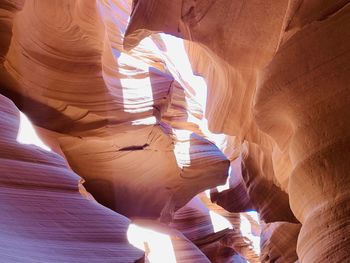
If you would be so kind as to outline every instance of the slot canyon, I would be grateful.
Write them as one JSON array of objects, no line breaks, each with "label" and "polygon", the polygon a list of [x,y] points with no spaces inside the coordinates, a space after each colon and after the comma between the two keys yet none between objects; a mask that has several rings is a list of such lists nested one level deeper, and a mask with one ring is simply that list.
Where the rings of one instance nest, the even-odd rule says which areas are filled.
[{"label": "slot canyon", "polygon": [[0,0],[0,263],[105,263],[344,263],[350,261],[350,0]]}]

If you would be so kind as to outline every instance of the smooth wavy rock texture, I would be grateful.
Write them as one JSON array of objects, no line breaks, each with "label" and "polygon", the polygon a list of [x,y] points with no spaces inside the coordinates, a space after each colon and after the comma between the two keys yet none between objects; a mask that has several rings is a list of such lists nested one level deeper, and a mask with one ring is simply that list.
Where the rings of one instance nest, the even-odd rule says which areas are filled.
[{"label": "smooth wavy rock texture", "polygon": [[254,252],[251,245],[244,237],[240,230],[241,219],[239,214],[231,214],[220,207],[216,206],[203,196],[197,196],[176,212],[173,220],[170,225],[180,231],[190,240],[201,249],[204,254],[209,258],[211,262],[248,262],[259,262],[258,257]]},{"label": "smooth wavy rock texture", "polygon": [[[207,114],[211,130],[237,136],[240,141],[245,140],[249,143],[247,155],[242,156],[245,173],[251,176],[260,171],[250,185],[257,185],[256,181],[263,180],[259,174],[270,179],[263,193],[277,186],[282,191],[280,197],[272,198],[268,211],[278,208],[283,203],[287,204],[286,214],[277,213],[271,222],[280,220],[281,215],[286,221],[295,222],[294,215],[302,224],[297,249],[300,262],[346,262],[349,257],[349,237],[347,229],[349,225],[349,181],[346,176],[349,162],[349,85],[349,13],[349,1],[251,1],[206,1],[175,1],[165,9],[165,2],[158,0],[134,0],[134,7],[124,43],[127,48],[133,47],[144,37],[154,32],[163,31],[189,40],[187,48],[194,70],[204,75],[209,85]],[[266,162],[273,164],[274,179],[265,173]],[[264,154],[256,154],[252,147],[262,150]],[[291,206],[289,211],[288,198]]]},{"label": "smooth wavy rock texture", "polygon": [[[227,156],[231,161],[231,167],[230,190],[218,193],[212,193],[212,200],[232,212],[242,212],[252,209],[257,209],[261,214],[261,218],[267,222],[281,221],[298,222],[290,209],[287,191],[288,179],[291,169],[289,156],[283,151],[279,150],[275,142],[268,136],[260,131],[254,119],[253,105],[259,71],[270,61],[279,45],[281,32],[288,6],[286,2],[276,3],[272,1],[250,1],[246,4],[241,1],[173,1],[164,14],[164,2],[155,0],[151,1],[134,1],[134,7],[126,33],[124,43],[125,48],[134,47],[146,36],[152,33],[161,31],[185,38],[192,42],[186,42],[186,49],[194,71],[204,75],[209,88],[206,113],[209,123],[209,128],[214,131],[236,136],[238,152],[235,156]],[[167,16],[167,23],[159,22]],[[275,175],[275,168],[281,173]],[[259,30],[254,26],[259,24]],[[211,37],[207,37],[209,30]],[[269,19],[273,15],[273,20]]]},{"label": "smooth wavy rock texture", "polygon": [[87,259],[91,262],[143,262],[143,252],[130,245],[127,240],[126,235],[130,222],[127,218],[115,213],[93,201],[85,199],[79,192],[78,185],[79,177],[68,168],[64,159],[56,154],[45,151],[36,146],[19,144],[16,140],[17,133],[19,128],[19,112],[12,102],[0,95],[0,142],[1,146],[0,159],[0,180],[1,210],[0,223],[1,233],[0,244],[0,258],[2,262],[83,262]]},{"label": "smooth wavy rock texture", "polygon": [[[85,179],[85,186],[98,202],[126,216],[138,216],[150,218],[162,217],[162,220],[169,221],[174,211],[184,205],[197,193],[217,185],[225,181],[229,164],[225,157],[214,144],[196,134],[171,126],[168,109],[179,103],[186,103],[184,96],[175,96],[172,91],[186,93],[170,73],[164,72],[164,66],[158,69],[151,67],[140,58],[123,52],[122,37],[130,10],[126,3],[115,1],[56,1],[52,2],[28,0],[14,21],[12,41],[4,63],[6,71],[17,83],[4,92],[10,96],[41,130],[42,135],[52,147],[63,153],[72,169]],[[140,49],[150,60],[161,59],[141,45]]]},{"label": "smooth wavy rock texture", "polygon": [[[283,130],[291,137],[288,145],[292,164],[294,169],[289,179],[289,194],[291,207],[296,216],[303,225],[298,240],[298,252],[301,262],[346,262],[349,257],[350,236],[346,233],[350,223],[349,188],[350,183],[347,174],[349,163],[350,110],[349,106],[350,98],[348,85],[350,81],[349,51],[350,35],[348,30],[350,22],[350,5],[348,4],[314,23],[307,24],[287,40],[277,53],[275,57],[262,73],[261,84],[257,97],[256,108],[260,120],[259,125],[279,143],[283,143],[283,133],[278,134],[278,130]],[[269,114],[271,110],[279,112],[278,116]]]},{"label": "smooth wavy rock texture", "polygon": [[259,211],[260,217],[265,223],[281,221],[292,222],[296,223],[298,221],[293,214],[289,206],[288,194],[281,189],[276,181],[271,157],[256,144],[245,142],[242,146],[241,155],[231,162],[231,166],[228,189],[221,190],[215,189],[211,191],[211,200],[224,208],[230,212],[243,212],[253,210]]},{"label": "smooth wavy rock texture", "polygon": [[[177,262],[273,262],[332,263],[347,262],[350,257],[350,195],[349,167],[350,147],[350,56],[350,0],[319,1],[315,0],[171,0],[3,0],[0,5],[0,94],[1,123],[2,159],[0,182],[1,207],[7,212],[0,215],[0,221],[9,242],[2,244],[7,261],[22,261],[26,252],[29,262],[37,262],[41,255],[49,257],[46,262],[60,256],[64,262],[81,262],[83,256],[92,260],[129,262],[142,261],[143,254],[128,244],[126,238],[145,252],[145,262]],[[31,120],[39,136],[56,154],[20,144],[16,141],[18,126],[18,112],[12,102]],[[164,240],[164,248],[153,240],[153,234]],[[80,249],[88,250],[86,255],[75,251]],[[59,243],[53,254],[48,251]],[[261,238],[260,248],[254,244]],[[7,222],[16,222],[6,229]]]},{"label": "smooth wavy rock texture", "polygon": [[262,226],[261,241],[261,262],[266,262],[295,263],[298,259],[296,252],[296,246],[298,235],[302,224],[295,224],[284,222],[275,222]]}]

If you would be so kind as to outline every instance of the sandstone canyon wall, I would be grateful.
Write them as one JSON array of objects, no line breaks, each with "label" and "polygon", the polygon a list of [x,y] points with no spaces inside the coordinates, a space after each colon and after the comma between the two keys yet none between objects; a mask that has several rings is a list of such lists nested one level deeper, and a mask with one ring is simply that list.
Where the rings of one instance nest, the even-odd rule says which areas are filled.
[{"label": "sandstone canyon wall", "polygon": [[[192,41],[189,52],[201,54],[217,61],[215,73],[206,66],[205,61],[194,61],[195,67],[201,73],[208,76],[209,86],[221,86],[222,92],[216,90],[216,95],[222,97],[230,91],[246,105],[244,114],[239,102],[220,110],[220,114],[239,114],[231,119],[232,126],[225,120],[225,125],[213,122],[213,130],[217,130],[238,136],[249,144],[257,143],[262,151],[268,151],[259,160],[272,157],[275,171],[281,171],[282,162],[288,170],[274,175],[277,184],[289,194],[292,211],[302,224],[297,250],[301,262],[346,262],[349,258],[348,250],[349,242],[347,231],[349,223],[349,183],[347,177],[349,155],[348,146],[349,128],[349,65],[348,52],[350,47],[349,36],[349,1],[281,1],[277,3],[273,1],[175,1],[170,12],[174,14],[165,27],[155,13],[164,8],[164,1],[149,1],[136,1],[125,44],[130,49],[146,32],[163,31],[181,36]],[[251,163],[243,159],[246,171],[251,172]],[[146,12],[151,6],[153,12]],[[230,83],[231,78],[237,82]]]},{"label": "sandstone canyon wall", "polygon": [[[5,234],[0,251],[0,262],[82,262],[87,258],[92,262],[252,262],[307,263],[350,262],[350,208],[349,191],[350,81],[350,1],[252,0],[133,0],[5,0],[0,3],[0,123],[1,157],[0,166],[1,206],[5,212],[0,215],[1,227]],[[19,122],[18,108],[29,117],[41,138],[55,154],[16,142]],[[250,222],[252,232],[261,237],[260,250],[255,252],[252,242],[242,229],[243,220]],[[88,200],[78,192],[82,181],[85,188],[84,194],[94,196]],[[257,210],[261,218],[255,221],[247,211]],[[220,133],[225,140],[220,144],[212,133]],[[215,218],[221,222],[221,227],[216,227]],[[205,93],[207,100],[200,98]]]}]

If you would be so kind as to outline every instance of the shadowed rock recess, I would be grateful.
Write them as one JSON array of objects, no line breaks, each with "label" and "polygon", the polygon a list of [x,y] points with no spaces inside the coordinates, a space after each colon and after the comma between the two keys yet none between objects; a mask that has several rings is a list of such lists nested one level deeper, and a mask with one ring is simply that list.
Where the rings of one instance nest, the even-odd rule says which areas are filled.
[{"label": "shadowed rock recess", "polygon": [[[0,0],[0,263],[100,262],[199,263],[350,263],[350,0],[27,0]],[[36,134],[47,147],[42,148],[20,141],[20,134],[30,134],[23,126],[23,114],[28,117]]]}]

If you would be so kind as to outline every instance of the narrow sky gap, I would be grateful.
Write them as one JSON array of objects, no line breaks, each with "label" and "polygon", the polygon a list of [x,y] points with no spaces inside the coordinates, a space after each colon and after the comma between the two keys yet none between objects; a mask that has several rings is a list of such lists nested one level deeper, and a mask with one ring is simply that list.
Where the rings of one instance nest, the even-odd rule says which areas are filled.
[{"label": "narrow sky gap", "polygon": [[32,124],[26,115],[21,112],[20,113],[20,123],[19,130],[17,136],[17,141],[22,144],[30,144],[35,145],[46,151],[51,151],[51,149],[40,139],[35,130]]},{"label": "narrow sky gap", "polygon": [[[205,115],[207,100],[207,84],[203,78],[193,73],[191,64],[184,46],[183,40],[166,34],[160,34],[166,48],[163,52],[163,57],[169,70],[175,79],[180,83],[187,83],[192,90],[187,90],[195,100],[201,107],[203,114],[203,120],[194,120],[189,116],[187,122],[197,121],[200,128],[207,138],[217,145],[222,152],[226,147],[227,140],[225,134],[213,134],[208,129],[208,123]],[[131,225],[128,232],[128,237],[130,242],[137,247],[143,250],[147,250],[148,245],[150,249],[153,245],[160,246],[171,256],[173,252],[169,241],[170,237],[135,225]],[[151,87],[146,81],[142,83],[133,83],[122,80],[124,101],[126,104],[128,100],[134,99],[138,96],[150,99],[153,93]],[[176,135],[181,140],[175,146],[175,155],[178,163],[186,159],[190,160],[189,149],[189,141],[191,132],[184,130],[175,130]],[[256,233],[254,233],[252,225],[245,215],[241,213],[240,218],[240,230],[242,235],[251,241],[254,252],[258,255],[260,254],[260,236]],[[227,228],[232,229],[232,224],[224,217],[214,212],[209,210],[209,214],[213,227],[215,233]],[[133,66],[142,69],[145,67],[144,61],[136,59],[122,53],[118,60],[119,63]],[[139,44],[158,54],[161,52],[156,45],[152,42],[150,38],[146,38]],[[259,225],[259,214],[255,211],[247,212],[251,219]],[[133,94],[127,92],[129,86],[141,85],[144,89],[137,89],[137,93]],[[229,179],[226,184],[217,187],[220,192],[229,188]],[[150,262],[157,262],[158,255],[149,255]],[[150,125],[154,123],[144,120],[137,124]],[[191,103],[186,95],[186,102],[188,105]],[[167,258],[168,262],[173,262],[173,258]],[[228,172],[230,174],[231,166]],[[154,250],[159,252],[159,249]]]}]

